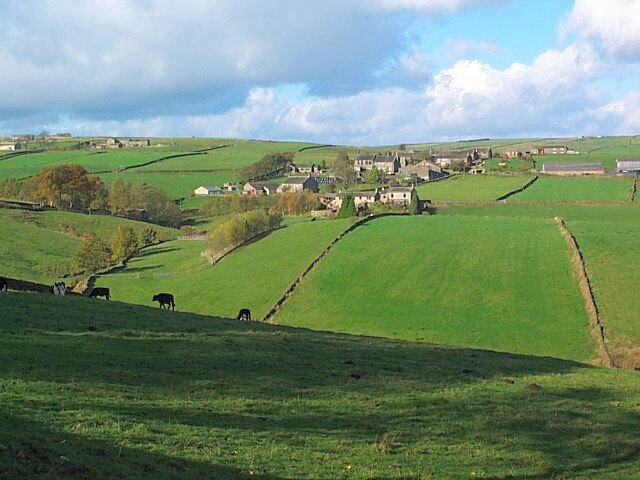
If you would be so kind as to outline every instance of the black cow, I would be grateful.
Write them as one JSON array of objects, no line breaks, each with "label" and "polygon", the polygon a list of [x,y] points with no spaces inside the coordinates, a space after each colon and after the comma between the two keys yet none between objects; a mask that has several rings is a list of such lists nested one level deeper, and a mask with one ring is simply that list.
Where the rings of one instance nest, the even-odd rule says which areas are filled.
[{"label": "black cow", "polygon": [[104,297],[108,301],[110,298],[110,292],[109,288],[103,287],[96,287],[91,290],[89,297],[93,298],[102,297]]},{"label": "black cow", "polygon": [[4,277],[0,277],[0,292],[2,293],[6,293],[8,290],[8,283],[6,278]]},{"label": "black cow", "polygon": [[237,320],[251,321],[251,312],[248,308],[243,308],[242,310],[241,308],[237,317]]},{"label": "black cow", "polygon": [[159,302],[159,308],[165,308],[168,310],[170,306],[174,312],[175,308],[174,298],[173,294],[165,293],[160,293],[153,296],[152,301],[156,301]]}]

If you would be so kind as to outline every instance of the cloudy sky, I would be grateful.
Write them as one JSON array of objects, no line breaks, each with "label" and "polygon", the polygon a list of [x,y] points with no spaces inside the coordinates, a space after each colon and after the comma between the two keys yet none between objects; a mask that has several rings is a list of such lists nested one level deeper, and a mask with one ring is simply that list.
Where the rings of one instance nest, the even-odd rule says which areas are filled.
[{"label": "cloudy sky", "polygon": [[0,21],[0,133],[62,131],[88,135],[206,136],[304,140],[359,145],[373,145],[487,137],[551,136],[640,134],[640,0],[180,0],[3,0]]}]

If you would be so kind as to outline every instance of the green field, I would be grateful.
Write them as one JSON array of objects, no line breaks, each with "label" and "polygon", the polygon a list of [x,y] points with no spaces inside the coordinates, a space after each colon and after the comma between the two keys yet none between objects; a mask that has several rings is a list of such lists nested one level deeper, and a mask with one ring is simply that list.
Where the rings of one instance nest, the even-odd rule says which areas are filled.
[{"label": "green field", "polygon": [[528,176],[504,176],[462,175],[457,175],[442,181],[423,184],[417,188],[420,198],[424,200],[429,200],[437,202],[443,202],[447,201],[460,202],[494,201],[499,197],[516,189],[521,187],[533,178]]},{"label": "green field", "polygon": [[[115,479],[294,479],[541,478],[630,479],[637,478],[640,419],[640,381],[634,372],[590,367],[569,361],[372,338],[320,333],[253,323],[245,324],[118,303],[70,297],[11,293],[0,304],[0,478]],[[541,386],[539,392],[526,389],[531,382]]]},{"label": "green field", "polygon": [[553,202],[558,201],[604,202],[624,202],[629,200],[632,177],[616,178],[592,178],[558,177],[544,176],[526,190],[508,199],[513,202],[524,201]]},{"label": "green field", "polygon": [[402,217],[378,219],[346,236],[298,288],[275,318],[275,323],[357,334],[364,334],[539,355],[547,355],[584,361],[593,359],[595,355],[589,336],[583,301],[577,287],[565,242],[552,221],[471,217],[436,217]]},{"label": "green field", "polygon": [[602,323],[605,327],[608,344],[615,361],[619,364],[630,367],[640,367],[640,357],[638,349],[640,342],[640,332],[637,312],[640,311],[640,300],[636,294],[640,287],[640,263],[636,256],[632,254],[640,234],[640,206],[635,204],[619,205],[543,205],[545,206],[501,204],[491,207],[480,207],[470,208],[454,207],[439,210],[438,215],[459,216],[540,218],[553,218],[557,216],[564,218],[575,236],[583,254],[592,283],[596,300],[600,310]]},{"label": "green field", "polygon": [[245,307],[250,308],[255,318],[261,318],[293,282],[325,247],[350,224],[350,220],[325,221],[297,223],[274,232],[262,239],[249,244],[235,251],[214,266],[209,265],[206,259],[199,254],[207,248],[207,241],[176,241],[145,249],[141,257],[133,259],[123,271],[100,277],[96,285],[109,287],[115,300],[150,306],[152,295],[161,292],[172,292],[176,298],[176,305],[179,310],[235,318],[239,309]]},{"label": "green field", "polygon": [[[98,215],[91,216],[67,212],[35,212],[0,209],[0,230],[3,234],[4,241],[0,243],[0,275],[25,280],[47,283],[51,283],[59,278],[59,270],[71,260],[82,242],[81,235],[91,233],[107,240],[119,224],[132,225],[137,231],[152,225],[114,217]],[[178,231],[153,225],[152,227],[157,231],[159,240],[165,240],[177,237]]]}]

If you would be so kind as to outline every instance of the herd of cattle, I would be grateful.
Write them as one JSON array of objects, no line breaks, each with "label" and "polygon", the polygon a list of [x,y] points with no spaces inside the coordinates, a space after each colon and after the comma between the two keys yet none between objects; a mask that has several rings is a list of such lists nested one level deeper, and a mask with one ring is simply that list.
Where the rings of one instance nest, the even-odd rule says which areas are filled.
[{"label": "herd of cattle", "polygon": [[[158,308],[175,311],[175,304],[174,295],[169,293],[160,293],[153,296],[152,301],[160,303]],[[93,287],[87,297],[93,298],[104,297],[107,301],[111,298],[109,288],[103,287]],[[50,289],[50,292],[57,296],[64,297],[67,292],[66,284],[62,281],[56,281]],[[251,311],[246,308],[241,308],[236,319],[244,321],[251,321]],[[6,293],[8,290],[8,280],[4,277],[0,277],[0,293]]]}]

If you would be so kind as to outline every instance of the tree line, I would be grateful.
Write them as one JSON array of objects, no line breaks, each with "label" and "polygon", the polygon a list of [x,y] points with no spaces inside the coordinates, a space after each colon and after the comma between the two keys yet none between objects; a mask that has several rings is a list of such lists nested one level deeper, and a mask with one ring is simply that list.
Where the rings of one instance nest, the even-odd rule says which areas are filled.
[{"label": "tree line", "polygon": [[241,244],[263,233],[280,227],[282,220],[282,215],[277,212],[271,212],[264,210],[257,210],[249,212],[231,216],[225,219],[213,228],[209,236],[209,251],[210,255],[215,255]]},{"label": "tree line", "polygon": [[145,211],[145,219],[158,224],[177,227],[181,224],[181,213],[179,209],[163,190],[158,187],[144,184],[137,185],[118,178],[108,188],[98,177],[90,174],[80,164],[60,165],[48,168],[33,176],[21,181],[13,177],[0,181],[0,198],[13,199],[47,204],[58,209],[89,213],[95,212],[125,215],[132,211]]}]

